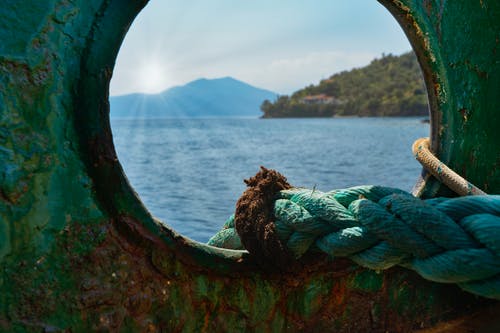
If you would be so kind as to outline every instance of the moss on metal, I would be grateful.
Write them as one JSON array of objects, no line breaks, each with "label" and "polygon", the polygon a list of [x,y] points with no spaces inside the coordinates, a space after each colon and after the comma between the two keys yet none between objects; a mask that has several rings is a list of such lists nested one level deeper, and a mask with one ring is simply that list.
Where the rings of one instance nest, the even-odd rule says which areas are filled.
[{"label": "moss on metal", "polygon": [[[412,272],[396,269],[381,275],[361,270],[350,262],[324,259],[320,264],[306,266],[293,277],[265,274],[244,252],[220,250],[187,240],[152,218],[128,184],[114,151],[109,123],[108,87],[118,49],[128,28],[147,0],[3,0],[0,11],[0,183],[0,331],[144,331],[185,332],[284,331],[291,332],[332,331],[410,331],[479,310],[491,303],[463,293],[454,287],[424,282]],[[499,115],[500,55],[498,49],[500,29],[500,3],[494,0],[457,2],[445,1],[381,0],[400,22],[412,42],[424,70],[432,107],[432,136],[434,149],[442,160],[490,193],[500,192],[499,155]],[[419,189],[422,195],[431,195],[443,190],[431,178]]]}]

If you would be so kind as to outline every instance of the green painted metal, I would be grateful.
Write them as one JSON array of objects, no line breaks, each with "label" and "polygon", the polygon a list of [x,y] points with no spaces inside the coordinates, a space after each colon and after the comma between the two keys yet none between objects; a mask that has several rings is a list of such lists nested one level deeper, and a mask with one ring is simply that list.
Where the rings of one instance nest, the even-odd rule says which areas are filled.
[{"label": "green painted metal", "polygon": [[[321,259],[307,261],[293,278],[262,272],[245,252],[221,250],[196,243],[182,237],[151,217],[128,183],[115,154],[109,123],[108,86],[120,44],[134,18],[146,4],[147,0],[3,0],[0,11],[0,201],[0,331],[145,331],[184,332],[287,331],[291,332],[330,331],[409,331],[481,309],[491,303],[463,293],[453,286],[443,286],[423,281],[408,270],[394,269],[384,274],[364,271],[348,261]],[[497,50],[500,36],[500,4],[496,0],[458,1],[380,0],[399,21],[409,37],[421,62],[428,87],[432,110],[432,145],[439,158],[490,194],[500,192],[498,131],[499,117],[500,56]],[[424,197],[445,191],[431,179],[417,190]]]},{"label": "green painted metal", "polygon": [[[427,87],[431,109],[431,137],[432,149],[445,164],[462,176],[488,193],[495,194],[500,193],[500,147],[496,143],[500,142],[500,132],[497,127],[500,122],[500,100],[497,93],[500,87],[500,29],[499,24],[500,2],[482,0],[474,1],[418,0],[395,1],[381,0],[397,19],[406,33],[420,61]],[[451,194],[442,185],[426,175],[423,182],[414,190],[419,195],[425,197]]]}]

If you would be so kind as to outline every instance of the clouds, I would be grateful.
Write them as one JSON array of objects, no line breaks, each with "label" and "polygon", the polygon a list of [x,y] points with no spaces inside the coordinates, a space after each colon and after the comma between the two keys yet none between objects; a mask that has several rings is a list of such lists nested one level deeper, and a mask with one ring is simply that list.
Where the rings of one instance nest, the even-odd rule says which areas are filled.
[{"label": "clouds", "polygon": [[231,76],[257,86],[281,93],[287,93],[330,76],[335,72],[365,65],[382,52],[400,54],[410,49],[409,44],[396,22],[377,1],[351,2],[336,0],[286,1],[282,0],[268,1],[259,0],[238,2],[237,6],[233,0],[206,1],[152,0],[133,25],[126,38],[118,57],[110,89],[111,96],[134,92],[157,92],[175,85],[180,85],[202,77],[211,78]]},{"label": "clouds", "polygon": [[273,85],[275,90],[279,92],[290,92],[301,88],[311,83],[316,83],[323,79],[328,78],[334,73],[355,67],[360,67],[369,63],[377,54],[373,52],[354,52],[332,51],[324,52],[311,52],[302,56],[278,59],[274,61],[267,66],[267,80],[263,80],[263,84]]}]

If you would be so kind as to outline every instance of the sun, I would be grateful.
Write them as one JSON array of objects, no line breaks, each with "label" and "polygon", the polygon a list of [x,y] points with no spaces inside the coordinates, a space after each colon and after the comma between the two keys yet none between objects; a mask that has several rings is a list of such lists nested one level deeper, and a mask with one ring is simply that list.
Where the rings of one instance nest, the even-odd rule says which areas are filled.
[{"label": "sun", "polygon": [[167,86],[169,82],[168,77],[166,66],[158,62],[154,61],[142,64],[138,69],[138,81],[139,88],[141,92],[148,93],[157,93],[163,91]]}]

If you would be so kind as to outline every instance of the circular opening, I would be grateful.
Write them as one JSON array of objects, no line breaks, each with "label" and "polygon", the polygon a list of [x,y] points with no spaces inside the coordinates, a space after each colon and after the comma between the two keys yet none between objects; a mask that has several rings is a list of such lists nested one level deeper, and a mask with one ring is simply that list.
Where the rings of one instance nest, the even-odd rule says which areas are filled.
[{"label": "circular opening", "polygon": [[[405,54],[411,47],[396,22],[384,8],[375,2],[355,4],[338,1],[316,1],[305,3],[265,3],[260,1],[235,5],[228,2],[187,4],[180,1],[152,1],[135,21],[120,51],[111,87],[111,118],[115,147],[128,178],[152,213],[186,236],[204,242],[220,228],[226,218],[233,212],[235,202],[244,189],[243,179],[255,173],[261,165],[283,172],[293,185],[327,190],[370,183],[411,189],[421,167],[413,159],[410,149],[414,139],[428,135],[428,126],[421,123],[421,117],[356,117],[361,116],[400,115],[402,109],[409,110],[414,96],[426,98],[423,82],[413,74],[420,69],[411,54]],[[268,99],[275,108],[284,97],[288,96],[289,116],[297,117],[293,110],[306,110],[329,116],[315,119],[259,119],[261,103]],[[326,112],[336,104],[335,118]],[[359,82],[364,82],[363,90],[359,88]]]}]

